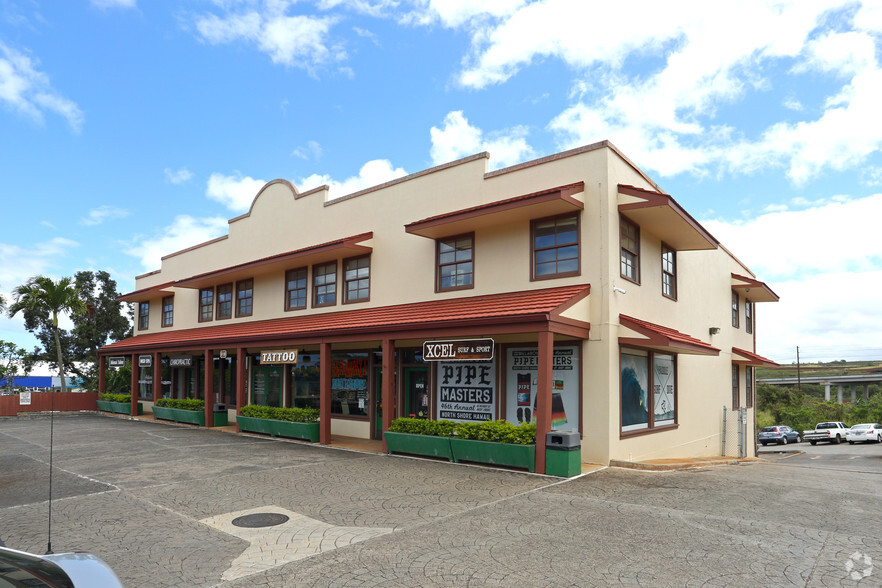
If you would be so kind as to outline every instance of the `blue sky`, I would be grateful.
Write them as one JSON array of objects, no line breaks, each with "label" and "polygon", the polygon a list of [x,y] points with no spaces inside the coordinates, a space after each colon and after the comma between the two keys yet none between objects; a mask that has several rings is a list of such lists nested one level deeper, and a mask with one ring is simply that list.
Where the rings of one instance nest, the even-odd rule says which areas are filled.
[{"label": "blue sky", "polygon": [[[0,242],[0,291],[6,294],[37,272],[59,278],[83,270],[110,270],[123,293],[134,289],[134,276],[158,268],[160,256],[226,233],[227,220],[243,212],[265,181],[285,177],[303,190],[329,183],[332,198],[486,149],[494,169],[607,138],[653,178],[781,296],[781,303],[759,305],[758,352],[781,362],[794,362],[798,345],[803,360],[882,359],[882,243],[879,236],[882,202],[882,3],[827,0],[782,2],[619,2],[492,0],[185,0],[0,0],[0,191],[4,210]],[[31,345],[20,318],[1,318],[0,339]]]}]

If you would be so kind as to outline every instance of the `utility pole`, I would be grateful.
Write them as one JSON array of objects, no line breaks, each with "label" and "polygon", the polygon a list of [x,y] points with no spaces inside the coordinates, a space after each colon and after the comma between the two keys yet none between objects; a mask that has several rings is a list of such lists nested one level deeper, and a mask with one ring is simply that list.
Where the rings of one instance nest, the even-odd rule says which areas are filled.
[{"label": "utility pole", "polygon": [[798,391],[801,392],[801,381],[800,364],[800,360],[799,347],[798,345],[796,349],[797,351],[797,377]]}]

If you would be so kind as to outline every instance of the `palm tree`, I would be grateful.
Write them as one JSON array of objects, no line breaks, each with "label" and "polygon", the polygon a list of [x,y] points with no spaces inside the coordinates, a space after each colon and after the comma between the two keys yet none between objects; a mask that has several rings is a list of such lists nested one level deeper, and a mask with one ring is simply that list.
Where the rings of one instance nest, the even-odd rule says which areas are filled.
[{"label": "palm tree", "polygon": [[22,310],[25,315],[40,317],[53,330],[61,381],[61,391],[66,393],[66,384],[58,324],[58,316],[62,313],[77,315],[87,312],[87,308],[70,278],[62,278],[57,282],[45,276],[35,276],[13,290],[14,302],[9,306],[8,313],[10,318]]}]

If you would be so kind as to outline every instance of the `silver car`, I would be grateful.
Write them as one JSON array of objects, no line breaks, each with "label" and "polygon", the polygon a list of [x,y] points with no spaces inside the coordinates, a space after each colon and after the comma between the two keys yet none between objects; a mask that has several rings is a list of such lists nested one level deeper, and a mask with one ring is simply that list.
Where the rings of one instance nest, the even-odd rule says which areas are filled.
[{"label": "silver car", "polygon": [[112,569],[100,558],[90,553],[78,552],[43,555],[37,555],[0,546],[0,586],[49,586],[62,588],[123,588],[122,584]]},{"label": "silver car", "polygon": [[846,433],[846,438],[850,445],[856,442],[873,442],[882,443],[882,426],[878,423],[865,423],[853,425]]}]

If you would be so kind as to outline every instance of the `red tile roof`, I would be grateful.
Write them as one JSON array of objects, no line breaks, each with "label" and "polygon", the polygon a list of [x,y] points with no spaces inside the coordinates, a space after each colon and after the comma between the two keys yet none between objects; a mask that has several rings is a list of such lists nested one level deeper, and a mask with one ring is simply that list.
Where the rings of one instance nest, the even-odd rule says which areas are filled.
[{"label": "red tile roof", "polygon": [[556,309],[564,310],[587,294],[591,286],[583,284],[554,288],[490,295],[436,300],[425,302],[287,317],[260,321],[233,322],[189,329],[169,330],[135,336],[103,347],[101,353],[195,347],[216,344],[227,345],[242,344],[253,345],[288,339],[364,334],[366,340],[375,339],[378,333],[396,333],[464,325],[508,325],[527,322],[553,320]]},{"label": "red tile roof", "polygon": [[675,353],[683,353],[705,355],[719,355],[720,350],[698,339],[671,328],[649,322],[625,315],[620,315],[620,324],[644,336],[646,338],[632,337],[619,337],[620,343],[648,347],[665,350]]},{"label": "red tile roof", "polygon": [[746,360],[737,359],[733,359],[733,363],[741,365],[776,367],[780,365],[773,361],[758,355],[752,352],[734,347],[732,349],[733,354],[746,358]]}]

